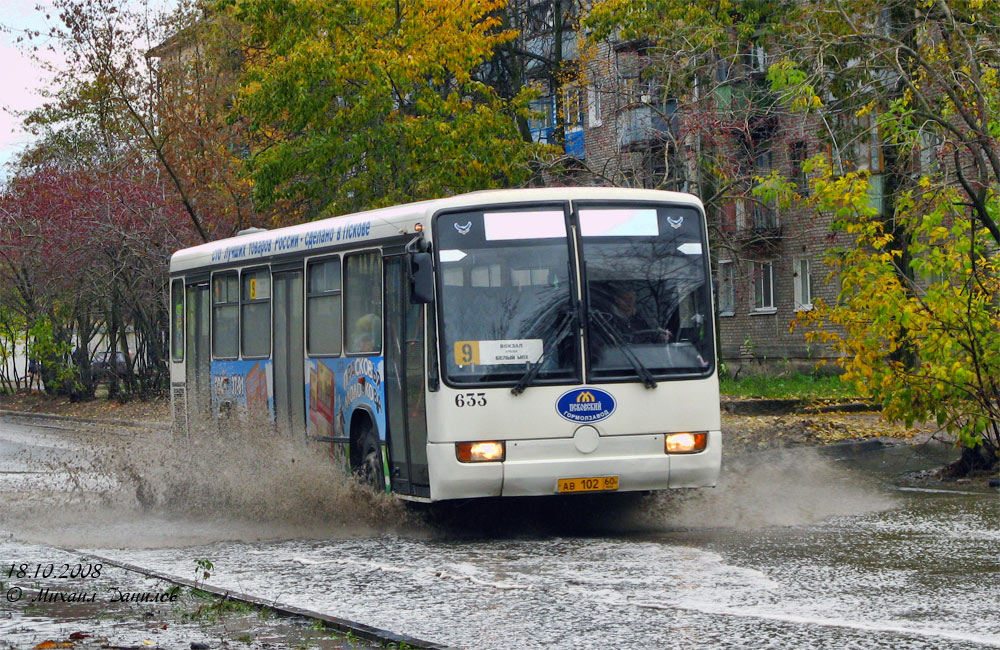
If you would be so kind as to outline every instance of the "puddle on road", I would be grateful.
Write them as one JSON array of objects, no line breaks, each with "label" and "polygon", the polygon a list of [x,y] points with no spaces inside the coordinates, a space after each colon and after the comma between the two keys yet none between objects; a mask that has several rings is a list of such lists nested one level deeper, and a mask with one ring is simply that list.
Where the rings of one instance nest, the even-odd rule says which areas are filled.
[{"label": "puddle on road", "polygon": [[992,607],[1000,598],[995,557],[1000,509],[992,496],[904,492],[887,489],[886,478],[911,461],[888,461],[894,450],[847,462],[806,449],[727,460],[720,488],[652,495],[596,495],[568,498],[477,501],[415,516],[397,502],[358,492],[314,443],[293,444],[268,434],[228,433],[189,440],[116,438],[82,460],[61,458],[45,481],[22,484],[0,523],[19,537],[100,550],[102,554],[181,576],[190,576],[194,556],[214,561],[213,584],[420,637],[476,648],[536,648],[837,647],[938,649],[1000,646],[1000,620]]},{"label": "puddle on road", "polygon": [[0,529],[10,530],[22,539],[73,547],[173,547],[227,540],[322,539],[376,535],[388,532],[420,537],[495,538],[608,534],[696,527],[748,528],[812,524],[825,518],[886,509],[894,502],[874,482],[809,449],[727,460],[718,489],[665,492],[652,495],[620,494],[474,501],[415,511],[394,499],[361,491],[330,457],[327,448],[310,441],[277,436],[270,427],[241,426],[179,436],[161,430],[121,436],[121,432],[87,433],[86,446],[54,449],[46,459],[31,458],[32,467],[44,467],[46,474],[7,476],[0,486],[11,505],[0,514]]},{"label": "puddle on road", "polygon": [[831,518],[883,511],[893,507],[896,500],[878,477],[854,470],[811,449],[796,449],[727,459],[717,488],[667,491],[650,494],[618,494],[491,500],[437,508],[429,519],[437,535],[465,539],[487,538],[492,539],[562,535],[607,535],[664,532],[690,528],[722,528],[746,530],[772,526],[806,526]]},{"label": "puddle on road", "polygon": [[[992,578],[998,568],[990,558],[996,543],[998,504],[977,500],[978,510],[956,502],[942,511],[937,497],[901,501],[894,510],[839,517],[811,526],[682,530],[619,536],[427,540],[388,536],[349,540],[280,542],[252,545],[223,543],[185,551],[101,551],[170,573],[188,568],[192,552],[216,561],[216,585],[459,646],[479,648],[612,648],[625,649],[709,647],[752,648],[828,647],[942,649],[1000,646],[1000,619],[991,606],[1000,598],[1000,586]],[[965,514],[959,540],[935,535],[936,527]]]},{"label": "puddle on road", "polygon": [[801,526],[813,524],[834,517],[882,511],[893,507],[894,499],[884,492],[874,477],[835,464],[811,448],[791,451],[774,452],[729,460],[723,470],[718,487],[713,490],[702,490],[663,494],[648,515],[649,519],[662,521],[671,527],[751,529],[770,526]]}]

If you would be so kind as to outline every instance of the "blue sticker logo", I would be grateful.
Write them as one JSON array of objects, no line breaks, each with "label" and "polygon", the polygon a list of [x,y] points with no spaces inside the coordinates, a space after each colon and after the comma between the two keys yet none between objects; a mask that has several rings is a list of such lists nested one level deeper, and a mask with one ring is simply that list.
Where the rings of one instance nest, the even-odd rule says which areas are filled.
[{"label": "blue sticker logo", "polygon": [[677,217],[676,219],[668,216],[667,219],[668,224],[674,229],[680,228],[684,221],[684,217],[682,216]]},{"label": "blue sticker logo", "polygon": [[472,223],[470,220],[467,224],[461,225],[456,222],[454,225],[455,229],[460,233],[458,234],[464,235],[468,234],[472,227]]},{"label": "blue sticker logo", "polygon": [[580,423],[590,423],[606,419],[612,415],[616,407],[616,402],[612,395],[605,391],[594,388],[580,388],[571,390],[561,395],[556,404],[557,411],[561,417],[570,421]]}]

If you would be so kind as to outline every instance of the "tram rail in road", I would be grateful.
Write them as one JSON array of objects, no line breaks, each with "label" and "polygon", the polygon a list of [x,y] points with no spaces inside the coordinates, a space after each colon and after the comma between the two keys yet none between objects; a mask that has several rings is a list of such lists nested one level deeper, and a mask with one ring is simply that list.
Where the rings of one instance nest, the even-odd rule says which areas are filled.
[{"label": "tram rail in road", "polygon": [[60,548],[60,550],[94,560],[151,578],[162,580],[180,586],[203,591],[224,599],[240,602],[262,608],[281,615],[303,618],[318,622],[325,628],[379,643],[390,643],[422,650],[458,650],[457,648],[393,632],[357,622],[281,603],[226,589],[221,589],[207,584],[157,571],[92,553],[69,548]]}]

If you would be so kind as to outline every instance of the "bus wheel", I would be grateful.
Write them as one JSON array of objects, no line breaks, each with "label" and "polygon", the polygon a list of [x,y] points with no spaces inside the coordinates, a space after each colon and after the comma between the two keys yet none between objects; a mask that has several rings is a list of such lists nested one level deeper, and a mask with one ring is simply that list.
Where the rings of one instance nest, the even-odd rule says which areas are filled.
[{"label": "bus wheel", "polygon": [[356,472],[357,478],[362,485],[376,492],[385,492],[385,484],[382,457],[379,442],[373,431],[369,429],[359,440],[358,444],[361,451],[361,463]]}]

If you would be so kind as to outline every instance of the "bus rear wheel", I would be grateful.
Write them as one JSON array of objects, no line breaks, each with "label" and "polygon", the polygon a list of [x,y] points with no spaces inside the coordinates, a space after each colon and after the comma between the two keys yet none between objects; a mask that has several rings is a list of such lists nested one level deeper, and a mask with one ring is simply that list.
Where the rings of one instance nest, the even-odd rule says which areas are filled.
[{"label": "bus rear wheel", "polygon": [[385,492],[385,484],[382,457],[379,442],[373,431],[369,428],[359,439],[358,446],[361,452],[360,456],[361,460],[360,464],[355,471],[359,483],[365,487],[375,492]]}]

